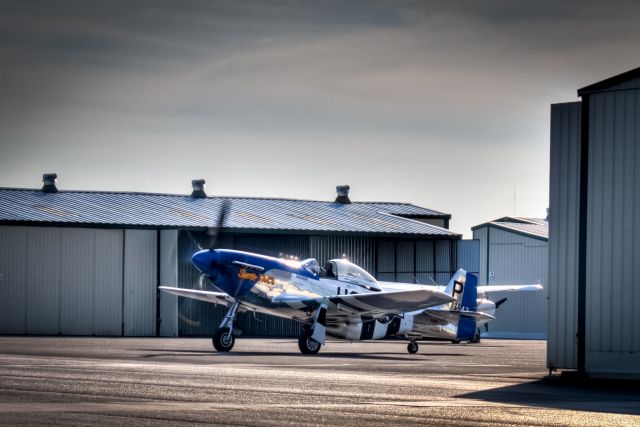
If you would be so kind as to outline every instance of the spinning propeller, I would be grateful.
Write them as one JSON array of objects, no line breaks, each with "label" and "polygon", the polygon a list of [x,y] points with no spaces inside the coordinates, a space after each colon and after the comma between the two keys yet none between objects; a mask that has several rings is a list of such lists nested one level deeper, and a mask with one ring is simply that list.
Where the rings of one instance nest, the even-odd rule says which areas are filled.
[{"label": "spinning propeller", "polygon": [[[219,247],[219,236],[224,225],[225,221],[229,214],[231,207],[231,202],[225,198],[222,202],[215,224],[206,230],[197,230],[189,232],[191,238],[200,250],[215,249]],[[207,287],[207,283],[212,284],[203,272],[199,277],[197,283],[197,288],[205,291]]]},{"label": "spinning propeller", "polygon": [[210,249],[216,249],[219,242],[219,235],[224,225],[224,223],[230,211],[231,203],[230,201],[225,199],[222,202],[217,219],[214,226],[210,227],[206,230],[191,231],[190,234],[192,239],[201,250]]}]

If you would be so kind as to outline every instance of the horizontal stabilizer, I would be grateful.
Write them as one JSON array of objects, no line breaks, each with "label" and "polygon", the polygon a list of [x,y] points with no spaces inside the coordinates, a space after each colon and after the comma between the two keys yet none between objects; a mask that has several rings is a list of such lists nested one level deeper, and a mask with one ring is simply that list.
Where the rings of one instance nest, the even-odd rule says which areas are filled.
[{"label": "horizontal stabilizer", "polygon": [[495,317],[483,312],[477,311],[454,310],[440,309],[427,309],[420,315],[430,318],[430,324],[446,324],[448,323],[457,324],[460,319],[468,319],[478,321],[495,319]]},{"label": "horizontal stabilizer", "polygon": [[233,297],[223,292],[216,292],[200,290],[179,288],[166,286],[159,286],[159,289],[169,293],[188,298],[215,303],[220,303],[226,305],[235,301]]},{"label": "horizontal stabilizer", "polygon": [[533,284],[529,285],[492,285],[478,286],[477,289],[478,293],[482,294],[484,293],[504,291],[538,291],[543,289],[543,286],[540,284]]}]

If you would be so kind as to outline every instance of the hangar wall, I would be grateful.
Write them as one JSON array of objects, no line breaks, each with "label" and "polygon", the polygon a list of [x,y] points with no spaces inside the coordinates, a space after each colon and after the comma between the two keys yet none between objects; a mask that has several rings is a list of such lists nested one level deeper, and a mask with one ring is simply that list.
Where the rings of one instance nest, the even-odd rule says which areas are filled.
[{"label": "hangar wall", "polygon": [[494,292],[490,297],[494,301],[504,298],[509,299],[497,310],[496,319],[488,323],[488,330],[483,332],[486,337],[541,339],[546,338],[547,330],[548,254],[548,242],[489,226],[474,230],[474,237],[484,243],[480,245],[480,264],[479,285],[520,284],[542,283],[545,289],[540,292]]},{"label": "hangar wall", "polygon": [[640,264],[637,259],[640,252],[640,228],[637,224],[640,213],[640,174],[637,169],[640,162],[640,78],[636,78],[589,95],[589,133],[586,262],[586,307],[585,368],[588,373],[609,373],[622,372],[640,374],[640,304],[640,287],[637,279],[640,275]]},{"label": "hangar wall", "polygon": [[155,239],[156,231],[136,230],[46,227],[0,226],[0,334],[54,334],[75,335],[146,336],[155,335],[156,268],[155,263],[156,246]]},{"label": "hangar wall", "polygon": [[578,241],[580,177],[580,102],[556,104],[551,106],[550,188],[549,227],[549,266],[548,307],[549,311],[547,351],[547,364],[549,368],[566,369],[577,369],[577,338],[578,264]]},{"label": "hangar wall", "polygon": [[640,304],[640,288],[636,279],[639,275],[640,229],[637,224],[640,213],[640,175],[637,171],[640,157],[640,67],[577,90],[582,102],[551,105],[550,276],[551,283],[548,351],[547,364],[549,368],[574,369],[590,376],[640,378],[640,312],[636,309]]}]

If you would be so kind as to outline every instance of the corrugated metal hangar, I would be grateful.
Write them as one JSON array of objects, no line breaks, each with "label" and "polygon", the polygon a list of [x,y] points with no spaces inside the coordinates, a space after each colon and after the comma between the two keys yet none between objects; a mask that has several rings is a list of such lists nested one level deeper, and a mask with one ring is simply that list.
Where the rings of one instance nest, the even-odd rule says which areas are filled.
[{"label": "corrugated metal hangar", "polygon": [[[459,265],[474,270],[473,241],[466,246],[459,235],[448,230],[449,215],[409,204],[350,202],[347,186],[338,187],[339,194],[334,202],[259,198],[206,197],[202,180],[194,180],[192,195],[113,192],[57,191],[54,175],[45,175],[43,189],[22,189],[0,188],[0,333],[129,336],[211,336],[225,312],[223,307],[160,293],[157,288],[159,284],[177,284],[181,287],[210,286],[199,282],[199,272],[191,265],[191,255],[198,250],[198,240],[215,226],[225,200],[231,202],[220,236],[220,246],[277,256],[316,257],[322,263],[329,259],[345,256],[383,280],[445,284]],[[298,324],[284,319],[244,313],[238,319],[240,329],[247,335],[289,336],[298,334]]]},{"label": "corrugated metal hangar", "polygon": [[480,241],[480,265],[479,284],[486,285],[517,284],[530,284],[539,283],[543,285],[543,291],[531,292],[497,292],[491,294],[491,299],[497,301],[507,297],[507,302],[500,305],[496,315],[496,319],[488,324],[482,336],[502,338],[545,339],[547,334],[548,223],[545,219],[514,217],[506,217],[472,227],[473,237]]},{"label": "corrugated metal hangar", "polygon": [[620,377],[640,377],[640,269],[640,172],[640,67],[578,90],[582,101],[551,105],[551,157],[550,212],[549,327],[547,364],[550,369],[574,369],[591,376]]}]

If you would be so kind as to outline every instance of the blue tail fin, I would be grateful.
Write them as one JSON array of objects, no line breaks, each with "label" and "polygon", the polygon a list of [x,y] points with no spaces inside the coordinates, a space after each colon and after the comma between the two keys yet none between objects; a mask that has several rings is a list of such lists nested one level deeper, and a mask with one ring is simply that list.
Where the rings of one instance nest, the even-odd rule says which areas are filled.
[{"label": "blue tail fin", "polygon": [[[476,276],[470,273],[466,273],[464,283],[464,287],[462,291],[462,297],[459,303],[461,311],[476,311],[477,307],[477,288],[478,280]],[[476,323],[475,319],[462,316],[458,322],[457,333],[457,339],[462,340],[468,340],[472,338],[476,331]]]}]

